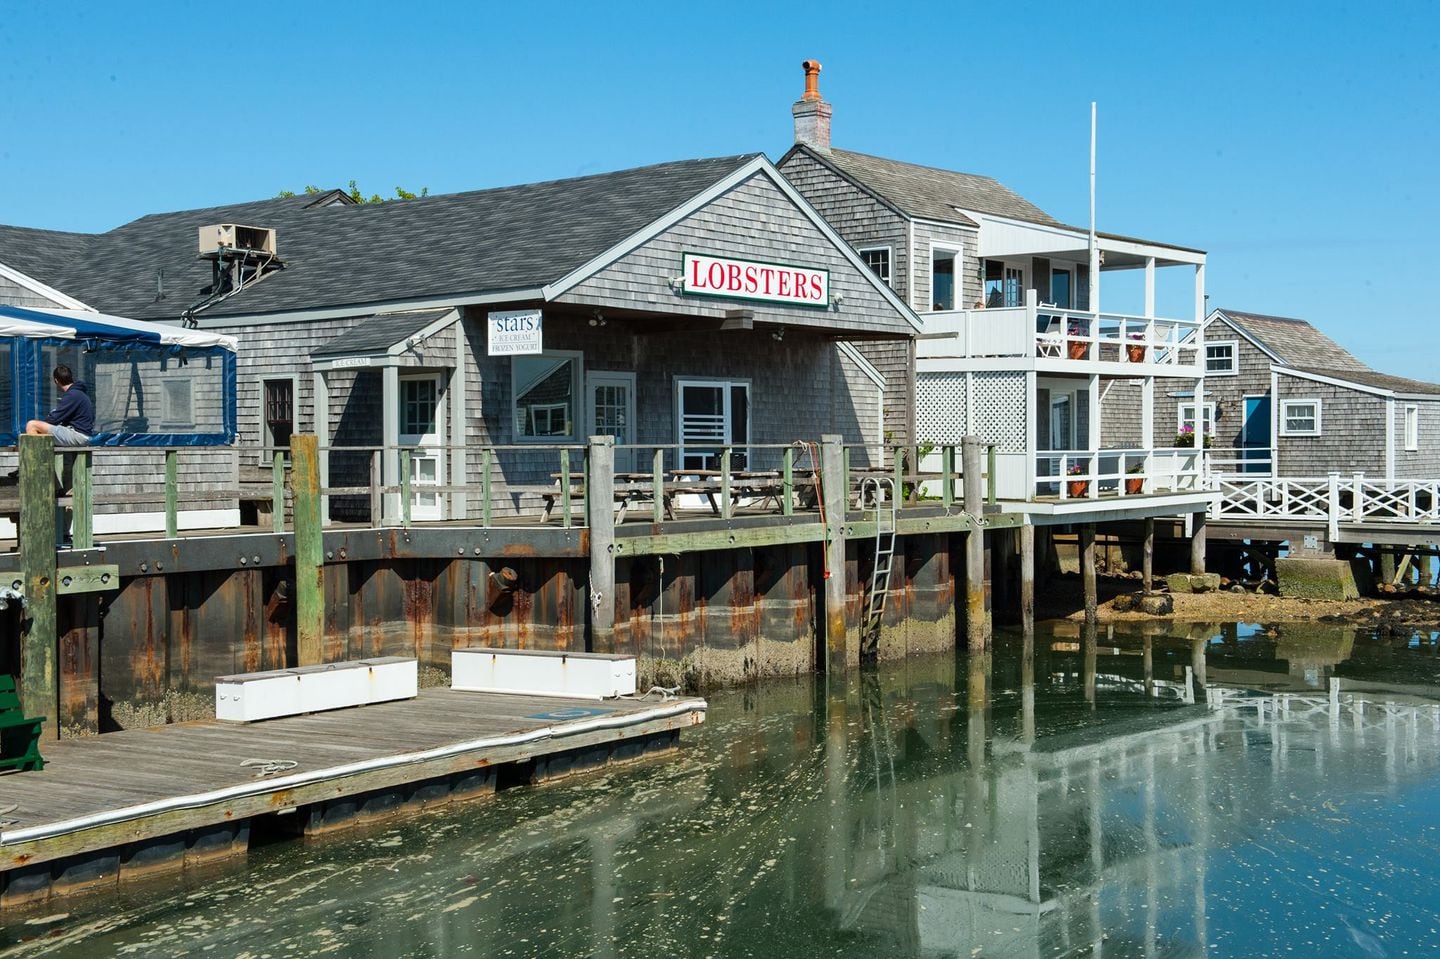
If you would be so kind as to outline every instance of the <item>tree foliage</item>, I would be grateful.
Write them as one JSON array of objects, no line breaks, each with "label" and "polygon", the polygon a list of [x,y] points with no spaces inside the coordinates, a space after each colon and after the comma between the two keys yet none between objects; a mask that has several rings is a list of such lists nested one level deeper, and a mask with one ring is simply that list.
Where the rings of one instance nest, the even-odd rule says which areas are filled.
[{"label": "tree foliage", "polygon": [[[359,188],[355,179],[351,179],[345,192],[355,202],[361,204],[387,202],[393,200],[404,200],[428,196],[428,187],[423,187],[418,193],[407,190],[399,186],[395,186],[395,197],[384,197],[377,193],[373,193],[367,197]],[[316,185],[306,185],[302,192],[306,195],[316,195],[326,191]],[[282,190],[277,194],[277,198],[286,198],[296,196],[296,191],[288,190]]]}]

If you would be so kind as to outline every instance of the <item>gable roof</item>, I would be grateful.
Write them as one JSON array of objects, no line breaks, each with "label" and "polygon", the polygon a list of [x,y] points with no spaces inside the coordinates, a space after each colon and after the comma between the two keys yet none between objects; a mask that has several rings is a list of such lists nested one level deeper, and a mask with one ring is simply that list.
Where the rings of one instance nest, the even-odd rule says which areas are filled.
[{"label": "gable roof", "polygon": [[[197,227],[224,222],[276,228],[278,253],[286,265],[238,295],[206,309],[204,316],[250,315],[310,308],[370,305],[426,297],[460,296],[538,288],[569,274],[762,155],[745,155],[675,162],[585,177],[375,204],[325,203],[306,195],[146,216],[102,234],[60,234],[7,227],[0,235],[0,263],[10,263],[39,280],[105,310],[139,318],[174,319],[208,292],[212,281],[211,263],[196,259]],[[44,249],[37,247],[31,234],[48,234]]]},{"label": "gable roof", "polygon": [[311,351],[311,357],[320,358],[385,352],[418,334],[437,320],[454,313],[450,308],[435,310],[380,314],[367,318],[345,332]]},{"label": "gable roof", "polygon": [[840,149],[824,154],[798,143],[786,156],[800,152],[877,195],[908,216],[971,225],[976,223],[961,210],[968,210],[1053,226],[1063,226],[1058,221],[993,178],[913,164]]},{"label": "gable roof", "polygon": [[1440,385],[1385,374],[1374,370],[1304,319],[1245,312],[1221,308],[1214,311],[1211,317],[1219,316],[1259,346],[1283,367],[1391,392],[1440,395]]}]

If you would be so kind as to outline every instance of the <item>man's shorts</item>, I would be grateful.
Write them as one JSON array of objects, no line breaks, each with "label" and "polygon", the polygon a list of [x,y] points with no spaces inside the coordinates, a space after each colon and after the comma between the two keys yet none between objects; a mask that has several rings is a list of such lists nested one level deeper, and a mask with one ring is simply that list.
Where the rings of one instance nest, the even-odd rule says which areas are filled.
[{"label": "man's shorts", "polygon": [[68,426],[51,424],[50,433],[56,446],[76,447],[81,446],[88,446],[90,441],[88,436]]}]

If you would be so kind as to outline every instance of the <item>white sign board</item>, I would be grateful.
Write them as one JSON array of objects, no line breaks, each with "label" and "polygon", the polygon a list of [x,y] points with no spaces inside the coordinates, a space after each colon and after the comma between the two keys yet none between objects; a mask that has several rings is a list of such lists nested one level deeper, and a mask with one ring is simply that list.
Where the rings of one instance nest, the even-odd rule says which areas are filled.
[{"label": "white sign board", "polygon": [[712,256],[698,253],[684,252],[682,260],[684,293],[736,299],[753,300],[819,308],[829,308],[829,272],[825,269]]},{"label": "white sign board", "polygon": [[540,354],[542,350],[542,338],[543,318],[541,310],[533,310],[489,312],[488,317],[488,335],[487,348],[489,356]]}]

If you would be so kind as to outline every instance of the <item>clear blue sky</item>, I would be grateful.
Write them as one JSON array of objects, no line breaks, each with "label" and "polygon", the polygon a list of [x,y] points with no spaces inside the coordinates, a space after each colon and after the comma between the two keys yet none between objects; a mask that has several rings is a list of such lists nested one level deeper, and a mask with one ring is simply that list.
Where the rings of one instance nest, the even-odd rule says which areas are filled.
[{"label": "clear blue sky", "polygon": [[[590,173],[667,160],[761,150],[778,159],[793,139],[789,106],[802,90],[801,59],[819,58],[837,146],[996,177],[1063,221],[1085,223],[1089,101],[1100,101],[1100,228],[1209,250],[1210,303],[1309,318],[1373,365],[1397,374],[1440,380],[1440,297],[1432,286],[1440,268],[1440,3],[1252,3],[654,4],[478,3],[102,4],[0,0],[0,223],[100,231],[146,213],[254,199],[308,183],[447,192]],[[1181,298],[1167,283],[1161,307]]]}]

